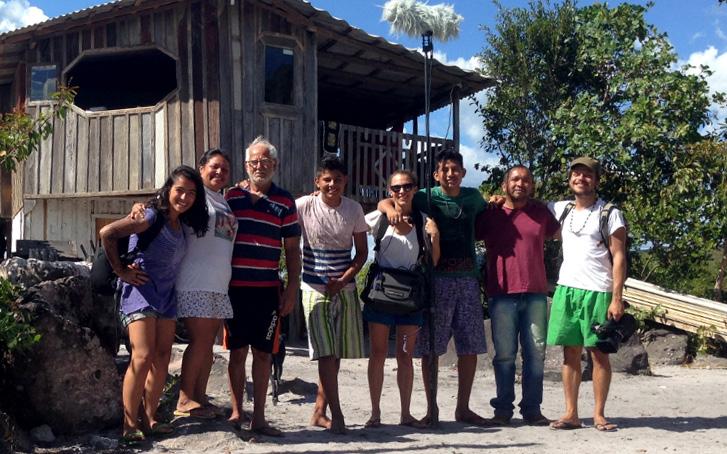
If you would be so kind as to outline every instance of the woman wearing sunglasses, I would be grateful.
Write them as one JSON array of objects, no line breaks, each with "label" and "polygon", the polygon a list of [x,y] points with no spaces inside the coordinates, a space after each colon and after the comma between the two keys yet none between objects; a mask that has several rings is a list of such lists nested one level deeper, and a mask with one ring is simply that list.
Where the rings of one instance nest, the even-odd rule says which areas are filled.
[{"label": "woman wearing sunglasses", "polygon": [[[369,328],[370,352],[368,368],[368,376],[372,408],[371,416],[364,426],[369,429],[381,426],[380,404],[384,374],[384,365],[388,352],[388,342],[390,327],[396,326],[397,381],[399,389],[401,408],[400,425],[415,427],[427,427],[410,414],[410,405],[413,382],[413,372],[412,355],[417,335],[424,319],[421,311],[405,315],[393,315],[379,311],[366,304],[362,315]],[[412,201],[417,188],[417,180],[412,172],[405,170],[397,170],[390,176],[388,188],[397,212],[401,214],[399,222],[388,227],[379,243],[379,248],[376,254],[376,261],[381,267],[411,269],[417,265],[420,251],[419,238],[415,226],[415,216],[423,216],[412,211]],[[439,241],[439,232],[434,221],[430,217],[423,224],[425,232],[431,242],[431,255],[435,266],[440,256]],[[374,234],[379,231],[380,222],[387,223],[387,217],[382,213],[376,210],[365,217]]]}]

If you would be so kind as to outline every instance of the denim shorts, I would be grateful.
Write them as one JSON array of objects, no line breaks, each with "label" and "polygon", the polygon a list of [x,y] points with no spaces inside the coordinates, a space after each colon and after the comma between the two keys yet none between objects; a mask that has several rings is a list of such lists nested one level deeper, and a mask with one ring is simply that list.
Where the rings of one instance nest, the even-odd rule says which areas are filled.
[{"label": "denim shorts", "polygon": [[372,308],[371,305],[364,305],[363,316],[364,321],[370,323],[376,323],[391,326],[403,326],[408,325],[417,326],[421,326],[423,322],[423,311],[418,311],[410,314],[402,315],[394,315],[382,312]]},{"label": "denim shorts", "polygon": [[166,317],[150,307],[143,308],[144,309],[127,314],[120,312],[119,313],[120,320],[124,328],[128,327],[131,323],[135,321],[140,320],[147,318],[156,318],[162,320],[176,320],[176,317]]}]

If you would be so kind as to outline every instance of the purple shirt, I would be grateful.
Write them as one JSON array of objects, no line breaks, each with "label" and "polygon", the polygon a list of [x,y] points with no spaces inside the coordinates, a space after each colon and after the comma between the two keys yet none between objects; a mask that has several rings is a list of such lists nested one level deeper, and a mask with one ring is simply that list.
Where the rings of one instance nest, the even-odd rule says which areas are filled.
[{"label": "purple shirt", "polygon": [[515,210],[503,206],[499,208],[486,210],[477,217],[475,233],[478,240],[484,240],[487,248],[487,292],[490,297],[506,294],[525,293],[547,293],[548,287],[544,264],[544,240],[555,234],[559,228],[559,224],[544,204],[530,201],[524,208]]},{"label": "purple shirt", "polygon": [[[126,315],[151,308],[166,318],[176,318],[176,298],[174,290],[174,286],[181,262],[186,250],[186,242],[182,229],[174,230],[166,223],[157,236],[135,262],[148,274],[149,280],[142,286],[133,286],[124,282],[122,289],[121,311]],[[148,207],[145,212],[145,219],[151,227],[156,217],[156,212]],[[138,241],[138,235],[132,234],[129,241],[129,251],[133,250]]]}]

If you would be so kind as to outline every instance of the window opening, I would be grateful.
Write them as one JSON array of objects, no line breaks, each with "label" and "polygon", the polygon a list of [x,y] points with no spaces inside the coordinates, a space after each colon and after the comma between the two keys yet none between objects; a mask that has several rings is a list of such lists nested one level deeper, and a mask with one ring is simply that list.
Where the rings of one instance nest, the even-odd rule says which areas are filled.
[{"label": "window opening", "polygon": [[57,91],[58,79],[56,65],[45,65],[41,66],[35,66],[31,67],[31,80],[30,101],[36,101],[51,100],[51,94]]},{"label": "window opening", "polygon": [[265,51],[265,101],[269,103],[293,105],[294,69],[294,49],[271,46],[266,46]]},{"label": "window opening", "polygon": [[176,61],[166,54],[156,49],[119,53],[91,54],[83,56],[75,65],[66,72],[66,79],[69,85],[79,87],[74,102],[77,106],[85,110],[96,111],[152,106],[158,103],[177,87],[176,74]]}]

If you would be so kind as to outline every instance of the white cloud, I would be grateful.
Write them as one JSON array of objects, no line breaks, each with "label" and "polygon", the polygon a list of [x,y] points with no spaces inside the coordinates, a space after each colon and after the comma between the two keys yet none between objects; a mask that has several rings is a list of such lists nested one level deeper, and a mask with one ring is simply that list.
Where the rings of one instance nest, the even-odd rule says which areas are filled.
[{"label": "white cloud", "polygon": [[48,18],[40,8],[30,5],[29,0],[8,0],[6,1],[0,0],[0,33],[2,33],[47,20]]},{"label": "white cloud", "polygon": [[[680,64],[688,64],[692,66],[687,72],[691,74],[696,74],[700,72],[700,65],[707,65],[712,72],[712,76],[706,77],[711,93],[718,92],[727,92],[727,52],[719,53],[718,49],[713,46],[709,46],[706,50],[691,53],[686,61],[680,61]],[[718,106],[712,106],[713,110],[719,119],[723,121],[727,116],[727,108],[721,108]]]},{"label": "white cloud", "polygon": [[720,39],[724,41],[727,41],[727,36],[721,28],[718,20],[715,23],[715,35]]},{"label": "white cloud", "polygon": [[693,42],[697,40],[705,37],[705,33],[701,32],[695,32],[690,39],[690,42]]}]

